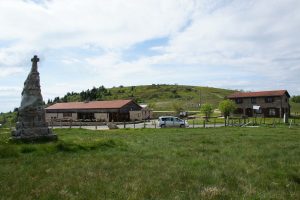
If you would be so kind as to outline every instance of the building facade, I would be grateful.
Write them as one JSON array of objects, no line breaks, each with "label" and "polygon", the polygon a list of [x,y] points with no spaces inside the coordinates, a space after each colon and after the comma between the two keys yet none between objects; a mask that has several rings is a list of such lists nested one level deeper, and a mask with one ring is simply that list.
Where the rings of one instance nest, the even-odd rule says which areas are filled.
[{"label": "building facade", "polygon": [[237,92],[230,95],[227,98],[235,102],[237,107],[235,114],[238,115],[251,117],[255,116],[266,117],[283,117],[285,113],[288,117],[290,114],[290,109],[289,100],[290,96],[287,90],[276,90],[274,91],[269,91],[247,92]]},{"label": "building facade", "polygon": [[148,120],[153,118],[152,110],[151,110],[147,108],[142,108],[142,110],[136,111],[130,111],[130,119],[131,121],[135,121]]},{"label": "building facade", "polygon": [[77,102],[57,103],[46,108],[46,121],[51,122],[49,121],[56,120],[62,120],[69,121],[67,120],[78,121],[82,120],[85,121],[92,121],[113,122],[111,121],[118,122],[129,121],[131,120],[130,116],[130,112],[142,112],[142,107],[132,100],[113,100],[111,101],[99,101],[81,102]]}]

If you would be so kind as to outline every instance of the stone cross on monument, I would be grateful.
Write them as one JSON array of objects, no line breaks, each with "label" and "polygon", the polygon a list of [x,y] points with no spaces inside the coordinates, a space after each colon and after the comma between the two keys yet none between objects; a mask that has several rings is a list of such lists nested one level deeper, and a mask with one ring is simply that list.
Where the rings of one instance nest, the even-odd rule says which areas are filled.
[{"label": "stone cross on monument", "polygon": [[31,71],[37,71],[37,62],[39,62],[39,58],[35,55],[31,60],[32,64],[32,68]]},{"label": "stone cross on monument", "polygon": [[50,140],[56,140],[58,136],[54,134],[51,129],[48,128],[48,125],[45,119],[45,114],[43,98],[42,98],[40,86],[40,80],[37,63],[39,59],[36,55],[31,59],[32,63],[32,67],[30,72],[27,78],[24,83],[24,87],[22,93],[22,97],[21,104],[18,110],[18,120],[16,124],[16,130],[12,131],[12,139],[15,140],[29,141]]}]

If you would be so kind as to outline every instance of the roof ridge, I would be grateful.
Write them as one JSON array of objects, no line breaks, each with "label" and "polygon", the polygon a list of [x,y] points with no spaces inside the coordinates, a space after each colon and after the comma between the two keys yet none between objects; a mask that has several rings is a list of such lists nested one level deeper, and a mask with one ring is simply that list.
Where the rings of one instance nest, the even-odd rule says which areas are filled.
[{"label": "roof ridge", "polygon": [[125,100],[112,100],[98,101],[80,102],[61,102],[53,104],[46,108],[46,109],[50,110],[51,109],[91,109],[104,108],[102,109],[109,108],[120,108],[124,106],[133,101],[134,100],[127,99]]},{"label": "roof ridge", "polygon": [[246,97],[255,97],[272,96],[281,96],[285,94],[286,92],[288,96],[290,96],[287,90],[269,90],[267,91],[263,91],[247,92],[236,92],[232,94],[227,96],[229,98]]}]

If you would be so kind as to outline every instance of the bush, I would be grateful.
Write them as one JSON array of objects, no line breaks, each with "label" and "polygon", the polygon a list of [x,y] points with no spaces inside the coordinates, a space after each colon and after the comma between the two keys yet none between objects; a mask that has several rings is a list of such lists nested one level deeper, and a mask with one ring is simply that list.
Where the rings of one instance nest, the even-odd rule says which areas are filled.
[{"label": "bush", "polygon": [[236,110],[236,106],[234,102],[230,100],[223,100],[223,101],[219,103],[219,110],[223,113],[225,118],[231,114],[229,113],[231,113],[235,112],[233,111]]},{"label": "bush", "polygon": [[203,104],[201,107],[200,111],[205,115],[207,122],[208,120],[208,119],[213,112],[213,108],[211,104]]}]

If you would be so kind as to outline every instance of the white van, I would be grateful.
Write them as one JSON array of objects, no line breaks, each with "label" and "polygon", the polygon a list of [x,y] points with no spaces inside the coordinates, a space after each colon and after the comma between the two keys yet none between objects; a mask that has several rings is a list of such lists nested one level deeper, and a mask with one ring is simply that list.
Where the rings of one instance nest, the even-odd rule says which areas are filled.
[{"label": "white van", "polygon": [[162,128],[169,127],[179,127],[184,128],[182,127],[187,127],[189,126],[187,121],[185,120],[183,120],[177,117],[171,116],[162,116],[158,118],[158,126]]}]

